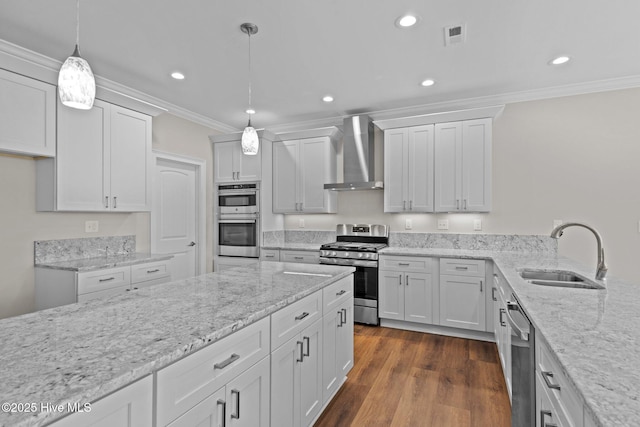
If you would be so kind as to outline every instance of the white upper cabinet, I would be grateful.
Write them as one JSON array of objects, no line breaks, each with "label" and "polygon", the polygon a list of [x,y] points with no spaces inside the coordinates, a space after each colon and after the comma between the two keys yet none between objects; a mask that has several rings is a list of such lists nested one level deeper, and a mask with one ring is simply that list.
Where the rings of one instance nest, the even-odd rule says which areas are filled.
[{"label": "white upper cabinet", "polygon": [[384,178],[385,182],[384,197],[384,212],[433,212],[434,208],[433,200],[434,166],[434,125],[425,125],[406,128],[389,129],[384,131]]},{"label": "white upper cabinet", "polygon": [[261,181],[261,159],[263,150],[259,150],[258,155],[244,155],[241,146],[241,140],[233,141],[215,142],[214,145],[215,182],[224,182]]},{"label": "white upper cabinet", "polygon": [[491,156],[492,118],[445,123],[439,123],[435,125],[435,212],[489,212],[491,207]]},{"label": "white upper cabinet", "polygon": [[33,156],[42,156],[51,157],[55,156],[56,146],[56,87],[49,84],[0,69],[0,151]]},{"label": "white upper cabinet", "polygon": [[336,139],[327,135],[308,138],[285,140],[274,142],[273,149],[273,213],[335,213],[337,209],[336,192],[324,189],[324,183],[336,182]]},{"label": "white upper cabinet", "polygon": [[151,144],[152,132],[151,117],[97,99],[92,110],[71,109],[58,103],[58,138],[56,159],[38,159],[37,168],[37,211],[102,211],[132,212],[150,210],[151,200]]}]

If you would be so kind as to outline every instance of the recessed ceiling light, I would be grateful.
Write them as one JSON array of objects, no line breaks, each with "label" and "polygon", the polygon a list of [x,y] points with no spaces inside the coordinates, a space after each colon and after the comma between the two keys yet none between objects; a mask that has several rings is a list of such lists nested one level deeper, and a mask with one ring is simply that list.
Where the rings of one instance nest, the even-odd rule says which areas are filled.
[{"label": "recessed ceiling light", "polygon": [[334,99],[331,95],[327,95],[322,98],[323,102],[328,103],[330,103],[334,101]]},{"label": "recessed ceiling light", "polygon": [[562,55],[564,56],[559,56],[550,61],[550,64],[553,65],[559,65],[567,63],[570,59],[570,57],[568,56]]},{"label": "recessed ceiling light", "polygon": [[256,111],[254,109],[250,108],[245,111],[248,114],[252,115],[256,113]]},{"label": "recessed ceiling light", "polygon": [[421,82],[421,84],[422,86],[427,87],[431,86],[435,84],[435,81],[432,79],[427,79]]},{"label": "recessed ceiling light", "polygon": [[178,71],[171,73],[171,77],[177,80],[181,80],[185,79],[185,75],[180,72],[176,72]]},{"label": "recessed ceiling light", "polygon": [[413,15],[408,14],[397,18],[396,22],[396,26],[400,27],[401,28],[406,28],[411,27],[417,23],[418,19],[417,17]]}]

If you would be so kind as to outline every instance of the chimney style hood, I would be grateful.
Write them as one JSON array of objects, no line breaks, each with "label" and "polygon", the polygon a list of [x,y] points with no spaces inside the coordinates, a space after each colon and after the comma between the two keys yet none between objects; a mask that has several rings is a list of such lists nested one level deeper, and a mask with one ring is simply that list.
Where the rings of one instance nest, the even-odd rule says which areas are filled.
[{"label": "chimney style hood", "polygon": [[350,190],[383,189],[383,181],[374,181],[374,149],[373,124],[367,115],[359,115],[344,119],[343,136],[343,158],[344,162],[343,171],[343,183],[329,183],[324,185],[324,189],[341,191],[342,190]]}]

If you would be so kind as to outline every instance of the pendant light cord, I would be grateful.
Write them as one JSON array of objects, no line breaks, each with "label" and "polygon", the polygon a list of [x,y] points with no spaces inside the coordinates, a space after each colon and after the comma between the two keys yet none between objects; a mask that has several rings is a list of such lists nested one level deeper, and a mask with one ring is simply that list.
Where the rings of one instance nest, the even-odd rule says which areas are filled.
[{"label": "pendant light cord", "polygon": [[79,46],[80,22],[80,14],[79,10],[80,6],[80,0],[77,0],[77,7],[76,26],[76,46]]},{"label": "pendant light cord", "polygon": [[248,31],[249,43],[249,47],[248,51],[249,55],[248,62],[249,84],[248,98],[249,104],[249,108],[251,108],[252,89],[251,74],[251,31]]}]

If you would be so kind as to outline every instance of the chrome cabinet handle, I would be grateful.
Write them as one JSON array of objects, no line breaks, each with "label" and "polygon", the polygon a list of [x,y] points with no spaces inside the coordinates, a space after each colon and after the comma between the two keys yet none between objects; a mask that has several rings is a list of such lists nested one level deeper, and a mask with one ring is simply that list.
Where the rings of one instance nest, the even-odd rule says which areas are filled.
[{"label": "chrome cabinet handle", "polygon": [[464,204],[463,207],[464,205],[463,209],[466,210],[467,210],[467,199],[464,199],[463,202]]},{"label": "chrome cabinet handle", "polygon": [[113,208],[116,209],[117,207],[117,196],[114,196],[113,199]]},{"label": "chrome cabinet handle", "polygon": [[459,199],[456,199],[456,210],[459,210],[460,209],[460,205],[459,201],[460,203]]},{"label": "chrome cabinet handle", "polygon": [[303,313],[295,317],[295,320],[301,320],[307,317],[310,314],[307,312],[303,312]]},{"label": "chrome cabinet handle", "polygon": [[105,208],[109,208],[109,196],[105,196]]},{"label": "chrome cabinet handle", "polygon": [[461,271],[465,271],[469,269],[468,268],[467,266],[457,266],[456,265],[455,270]]},{"label": "chrome cabinet handle", "polygon": [[495,295],[495,291],[498,289],[496,287],[492,287],[492,299],[493,301],[497,301],[497,299]]},{"label": "chrome cabinet handle", "polygon": [[106,282],[110,281],[115,280],[115,277],[108,277],[110,278],[100,279],[99,278],[99,282]]},{"label": "chrome cabinet handle", "polygon": [[480,291],[482,294],[483,290],[483,280],[480,280]]},{"label": "chrome cabinet handle", "polygon": [[398,262],[398,266],[408,266],[411,264],[409,263],[402,263]]},{"label": "chrome cabinet handle", "polygon": [[346,293],[346,290],[341,290],[341,291],[336,293],[336,296],[340,296]]},{"label": "chrome cabinet handle", "polygon": [[[341,318],[342,324],[346,324],[347,322],[347,312],[345,308],[341,309]],[[344,319],[342,319],[342,314],[344,314]]]},{"label": "chrome cabinet handle", "polygon": [[405,275],[405,285],[408,286],[409,286],[409,279],[408,275]]},{"label": "chrome cabinet handle", "polygon": [[406,210],[406,201],[403,200],[403,210]]},{"label": "chrome cabinet handle", "polygon": [[503,316],[506,312],[506,310],[502,308],[500,308],[499,317],[499,324],[500,322],[501,326],[506,327],[506,323],[503,319]]},{"label": "chrome cabinet handle", "polygon": [[553,373],[549,371],[542,371],[541,373],[546,384],[548,388],[553,389],[561,390],[561,386],[558,384],[550,383],[552,382],[548,379],[553,377]]},{"label": "chrome cabinet handle", "polygon": [[193,240],[192,242],[190,242],[187,246],[191,247],[196,246],[196,244]]},{"label": "chrome cabinet handle", "polygon": [[295,359],[298,362],[303,362],[304,358],[303,343],[302,341],[297,341],[297,345],[299,350],[300,357]]},{"label": "chrome cabinet handle", "polygon": [[337,327],[341,327],[343,326],[342,317],[342,312],[341,310],[336,313],[340,316],[339,322],[340,322],[337,326]]},{"label": "chrome cabinet handle", "polygon": [[240,358],[241,357],[237,354],[235,353],[231,353],[233,354],[228,358],[221,362],[214,364],[214,369],[223,369],[230,365],[232,363]]},{"label": "chrome cabinet handle", "polygon": [[160,271],[160,269],[155,269],[151,270],[147,270],[147,274],[155,273]]},{"label": "chrome cabinet handle", "polygon": [[235,389],[231,391],[231,395],[236,394],[236,407],[235,414],[231,414],[231,418],[234,419],[239,419],[240,417],[240,391]]},{"label": "chrome cabinet handle", "polygon": [[294,259],[299,260],[303,260],[304,258],[300,256],[294,256]]},{"label": "chrome cabinet handle", "polygon": [[303,341],[307,342],[306,343],[307,348],[306,352],[303,352],[303,357],[309,357],[310,355],[310,338],[305,336],[304,338],[303,336]]},{"label": "chrome cabinet handle", "polygon": [[540,410],[540,427],[557,427],[557,424],[553,423],[546,423],[544,419],[546,415],[547,416],[551,417],[552,416],[552,412],[547,410]]},{"label": "chrome cabinet handle", "polygon": [[217,405],[220,406],[222,406],[222,412],[221,410],[222,416],[222,423],[217,424],[222,427],[225,427],[226,425],[226,403],[224,400],[220,399],[217,400]]},{"label": "chrome cabinet handle", "polygon": [[402,283],[402,274],[400,274],[399,277],[399,284],[401,287]]},{"label": "chrome cabinet handle", "polygon": [[412,210],[412,200],[410,200],[409,203],[409,210]]}]

